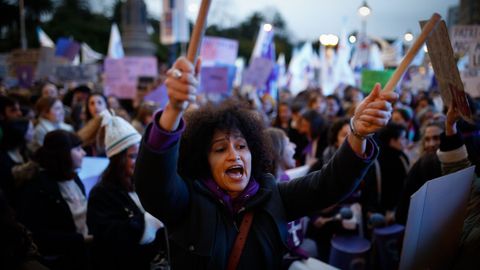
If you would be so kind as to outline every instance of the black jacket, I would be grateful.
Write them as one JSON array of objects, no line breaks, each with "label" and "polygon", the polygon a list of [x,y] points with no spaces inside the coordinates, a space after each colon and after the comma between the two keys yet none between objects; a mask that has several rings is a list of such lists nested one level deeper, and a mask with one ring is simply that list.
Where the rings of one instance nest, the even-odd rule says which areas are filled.
[{"label": "black jacket", "polygon": [[130,197],[127,192],[115,186],[99,183],[91,191],[89,197],[87,215],[87,223],[90,231],[94,237],[94,242],[92,252],[92,260],[94,269],[149,269],[150,262],[159,250],[158,241],[163,235],[159,234],[156,241],[147,245],[140,245],[139,242],[142,236],[144,229],[144,215],[134,202]]},{"label": "black jacket", "polygon": [[[34,241],[38,245],[39,251],[47,261],[46,264],[53,269],[84,269],[88,263],[86,247],[83,236],[76,232],[76,227],[71,212],[67,203],[61,195],[57,182],[45,171],[41,170],[37,174],[33,180],[27,184],[21,194],[18,211],[20,221],[32,232]],[[84,186],[78,177],[75,177],[75,182],[85,195]]]},{"label": "black jacket", "polygon": [[[142,143],[135,170],[135,181],[138,193],[146,210],[164,222],[169,230],[173,269],[225,269],[237,232],[237,227],[245,211],[254,211],[253,222],[238,265],[238,269],[280,269],[281,260],[286,250],[287,222],[292,221],[338,202],[347,196],[358,184],[371,162],[360,159],[347,144],[343,145],[330,163],[321,170],[298,179],[278,184],[272,174],[265,174],[258,180],[261,189],[245,204],[245,210],[234,219],[225,208],[198,179],[184,180],[177,174],[177,165],[179,142],[162,153],[151,151],[146,143]],[[375,156],[379,151],[374,146]],[[343,169],[348,164],[349,170]]]}]

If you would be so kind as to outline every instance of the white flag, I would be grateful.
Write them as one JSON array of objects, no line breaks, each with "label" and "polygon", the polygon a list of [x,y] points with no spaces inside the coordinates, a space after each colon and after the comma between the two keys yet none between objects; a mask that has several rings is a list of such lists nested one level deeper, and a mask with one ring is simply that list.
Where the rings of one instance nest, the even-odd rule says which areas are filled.
[{"label": "white flag", "polygon": [[289,86],[291,93],[295,95],[304,90],[309,86],[311,74],[313,73],[312,61],[315,57],[312,47],[312,45],[310,42],[306,42],[298,52],[293,55],[288,68],[288,72],[290,77]]},{"label": "white flag", "polygon": [[161,29],[161,34],[160,39],[162,44],[167,45],[178,43],[185,43],[189,41],[189,23],[186,15],[186,11],[185,0],[163,0],[163,12],[162,17],[160,21]]},{"label": "white flag", "polygon": [[350,43],[349,45],[348,40],[347,33],[344,27],[342,31],[338,46],[337,53],[334,66],[334,71],[336,83],[335,88],[340,84],[355,85],[355,77],[352,69],[349,63],[351,51]]},{"label": "white flag", "polygon": [[42,47],[46,47],[55,48],[55,44],[45,32],[39,27],[37,27],[37,34],[39,42],[41,46]]},{"label": "white flag", "polygon": [[118,27],[116,23],[113,23],[111,29],[109,44],[108,51],[108,57],[115,59],[123,58],[124,56],[124,52],[120,34]]},{"label": "white flag", "polygon": [[89,46],[85,43],[82,43],[81,46],[82,63],[85,64],[90,64],[102,59],[103,57],[103,55],[95,51]]}]

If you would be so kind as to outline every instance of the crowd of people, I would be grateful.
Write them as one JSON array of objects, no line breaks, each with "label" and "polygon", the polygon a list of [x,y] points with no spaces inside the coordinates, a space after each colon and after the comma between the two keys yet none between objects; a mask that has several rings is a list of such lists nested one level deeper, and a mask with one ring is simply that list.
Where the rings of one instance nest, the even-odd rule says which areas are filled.
[{"label": "crowd of people", "polygon": [[[352,85],[325,96],[319,88],[308,88],[293,97],[287,89],[280,89],[276,100],[269,93],[259,96],[255,93],[244,96],[236,88],[229,99],[219,103],[211,103],[197,95],[197,68],[181,57],[166,74],[169,103],[163,109],[150,102],[119,100],[113,96],[107,97],[87,85],[65,88],[50,82],[39,83],[30,89],[0,88],[0,240],[0,269],[150,269],[155,261],[180,269],[297,269],[293,262],[313,258],[329,262],[332,236],[339,234],[357,235],[371,240],[374,228],[396,224],[407,224],[409,197],[427,181],[445,174],[450,161],[449,152],[464,149],[461,156],[455,155],[458,167],[477,165],[476,174],[480,172],[480,138],[478,100],[468,97],[474,122],[461,120],[452,107],[437,108],[433,100],[439,89],[427,89],[413,93],[411,89],[399,89],[397,93],[383,93],[378,85],[367,94]],[[459,269],[467,269],[479,250],[480,237],[475,234],[478,223],[478,188],[473,187],[471,205],[455,265]],[[77,173],[85,156],[108,158],[109,164],[89,194]],[[244,243],[237,244],[240,235],[246,231]],[[354,213],[343,218],[346,207]],[[252,222],[244,227],[245,220]]]}]

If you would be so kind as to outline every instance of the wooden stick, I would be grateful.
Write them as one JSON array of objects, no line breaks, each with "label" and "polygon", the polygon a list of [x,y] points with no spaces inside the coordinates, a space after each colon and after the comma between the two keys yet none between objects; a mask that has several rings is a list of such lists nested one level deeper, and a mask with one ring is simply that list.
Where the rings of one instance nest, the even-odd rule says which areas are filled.
[{"label": "wooden stick", "polygon": [[202,0],[197,18],[190,40],[187,54],[187,58],[195,67],[196,58],[197,60],[198,51],[202,41],[205,29],[207,16],[208,16],[209,8],[212,0]]},{"label": "wooden stick", "polygon": [[425,26],[424,26],[420,35],[415,41],[414,43],[408,51],[400,64],[397,68],[392,76],[384,87],[382,91],[394,91],[395,88],[398,82],[422,46],[425,42],[429,35],[435,28],[438,23],[441,19],[441,17],[438,13],[434,13],[430,19]]}]

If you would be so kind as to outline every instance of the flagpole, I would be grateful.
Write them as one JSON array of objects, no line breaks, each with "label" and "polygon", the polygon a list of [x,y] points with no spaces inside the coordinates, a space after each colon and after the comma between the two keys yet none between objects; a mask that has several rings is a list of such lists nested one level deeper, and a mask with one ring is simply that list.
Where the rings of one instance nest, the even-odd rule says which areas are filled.
[{"label": "flagpole", "polygon": [[25,15],[24,4],[24,0],[19,0],[19,7],[20,17],[20,21],[21,43],[21,48],[26,51],[27,47],[26,31],[25,26]]}]

